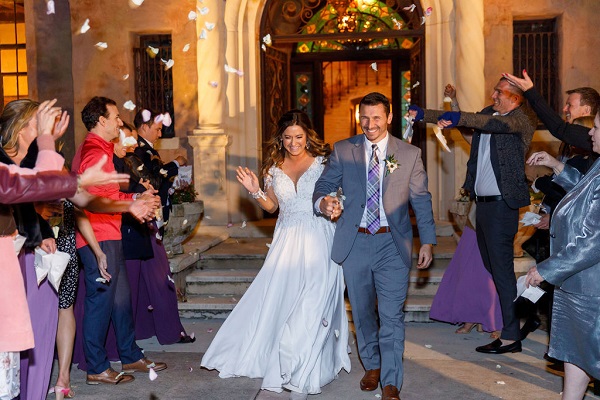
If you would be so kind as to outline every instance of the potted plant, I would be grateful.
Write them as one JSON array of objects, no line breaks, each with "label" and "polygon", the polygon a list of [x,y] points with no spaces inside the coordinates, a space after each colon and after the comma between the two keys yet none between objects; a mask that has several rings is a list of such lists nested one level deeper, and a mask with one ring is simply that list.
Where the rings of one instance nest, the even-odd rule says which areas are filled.
[{"label": "potted plant", "polygon": [[174,255],[183,253],[182,243],[192,234],[196,227],[203,212],[203,202],[196,199],[198,195],[194,187],[193,181],[187,182],[180,182],[173,192],[172,197],[172,208],[168,222],[166,225],[163,240],[163,244],[169,258],[173,257]]}]

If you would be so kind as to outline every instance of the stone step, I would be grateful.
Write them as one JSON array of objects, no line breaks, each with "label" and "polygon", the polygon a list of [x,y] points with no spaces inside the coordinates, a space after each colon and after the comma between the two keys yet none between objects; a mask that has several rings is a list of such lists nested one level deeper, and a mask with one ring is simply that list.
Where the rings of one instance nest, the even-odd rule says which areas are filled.
[{"label": "stone step", "polygon": [[[196,264],[197,267],[203,269],[240,269],[244,268],[253,269],[257,269],[261,267],[268,251],[272,238],[231,238],[231,237],[202,253],[199,260]],[[441,236],[437,238],[438,243],[434,249],[434,259],[432,267],[445,268],[448,264],[452,257],[456,248],[456,239],[452,236]],[[415,239],[413,247],[413,267],[415,266],[420,245],[418,239]]]},{"label": "stone step", "polygon": [[[223,319],[227,318],[239,300],[241,296],[225,295],[207,295],[203,296],[194,296],[188,297],[187,302],[179,302],[179,314],[181,318],[218,319]],[[430,322],[429,315],[429,311],[433,300],[433,296],[409,295],[404,308],[406,322]],[[347,301],[346,306],[349,320],[352,321],[351,310]]]},{"label": "stone step", "polygon": [[[186,276],[186,296],[201,295],[223,295],[242,296],[250,285],[260,270],[256,269],[244,268],[246,269],[237,269],[225,270],[221,269],[197,270]],[[421,270],[411,269],[409,280],[410,284],[409,289],[409,294],[414,295],[434,295],[437,291],[438,286],[442,279],[445,269],[436,267],[426,270]]]}]

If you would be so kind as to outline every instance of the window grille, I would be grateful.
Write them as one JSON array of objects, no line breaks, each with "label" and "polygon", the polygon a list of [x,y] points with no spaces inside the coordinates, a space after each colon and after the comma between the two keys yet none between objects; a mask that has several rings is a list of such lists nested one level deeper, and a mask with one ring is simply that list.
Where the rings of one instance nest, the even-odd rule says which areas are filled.
[{"label": "window grille", "polygon": [[[166,63],[172,59],[172,46],[171,35],[165,34],[155,35],[143,35],[139,36],[139,47],[134,49],[135,82],[136,102],[138,110],[144,108],[151,109],[157,112],[169,112],[173,122],[169,127],[163,125],[162,137],[167,138],[171,138],[175,136],[174,126],[176,117],[173,107],[173,89],[172,68],[166,68]],[[158,53],[155,55],[153,49],[157,49]]]},{"label": "window grille", "polygon": [[527,70],[536,87],[544,98],[553,109],[559,110],[558,75],[558,43],[556,29],[556,18],[551,19],[513,21],[513,69],[515,74],[520,76],[523,69]]},{"label": "window grille", "polygon": [[28,92],[25,31],[24,10],[23,0],[9,0],[0,3],[0,108],[10,101],[28,97]]}]

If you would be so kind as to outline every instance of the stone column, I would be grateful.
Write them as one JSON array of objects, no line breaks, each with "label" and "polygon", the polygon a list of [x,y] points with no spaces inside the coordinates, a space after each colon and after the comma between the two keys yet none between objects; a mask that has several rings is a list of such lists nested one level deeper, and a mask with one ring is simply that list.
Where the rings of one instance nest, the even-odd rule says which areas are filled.
[{"label": "stone column", "polygon": [[484,106],[486,101],[484,67],[485,57],[485,48],[483,27],[484,23],[484,0],[455,0],[456,30],[456,76],[457,96],[462,110],[472,112],[481,110]]},{"label": "stone column", "polygon": [[[227,173],[227,149],[229,145],[229,137],[225,134],[223,125],[225,92],[226,85],[224,67],[225,44],[226,30],[223,23],[224,3],[217,0],[205,0],[197,3],[198,10],[198,17],[196,21],[197,37],[198,105],[198,126],[188,137],[188,141],[193,150],[194,183],[199,199],[204,201],[204,216],[201,224],[208,225],[227,225],[230,219],[228,206]],[[200,10],[208,12],[203,16]]]},{"label": "stone column", "polygon": [[205,225],[216,225],[223,226],[228,224],[229,220],[229,213],[227,200],[228,196],[226,173],[227,167],[227,148],[229,144],[229,138],[223,131],[213,130],[213,133],[204,132],[198,134],[196,129],[193,134],[188,137],[189,142],[193,149],[194,153],[193,167],[195,188],[198,193],[198,198],[204,202],[204,215],[202,223]]}]

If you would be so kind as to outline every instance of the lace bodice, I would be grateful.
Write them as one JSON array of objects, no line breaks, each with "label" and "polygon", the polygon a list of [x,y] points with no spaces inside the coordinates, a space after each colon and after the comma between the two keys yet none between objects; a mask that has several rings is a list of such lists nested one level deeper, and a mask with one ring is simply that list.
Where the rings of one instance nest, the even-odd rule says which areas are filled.
[{"label": "lace bodice", "polygon": [[272,187],[279,203],[279,212],[278,225],[287,225],[294,224],[303,220],[314,218],[325,220],[321,217],[314,217],[312,198],[316,181],[320,176],[324,168],[322,156],[318,156],[307,170],[299,179],[295,188],[293,181],[278,167],[272,166],[269,170],[269,174],[265,179],[265,187]]}]

